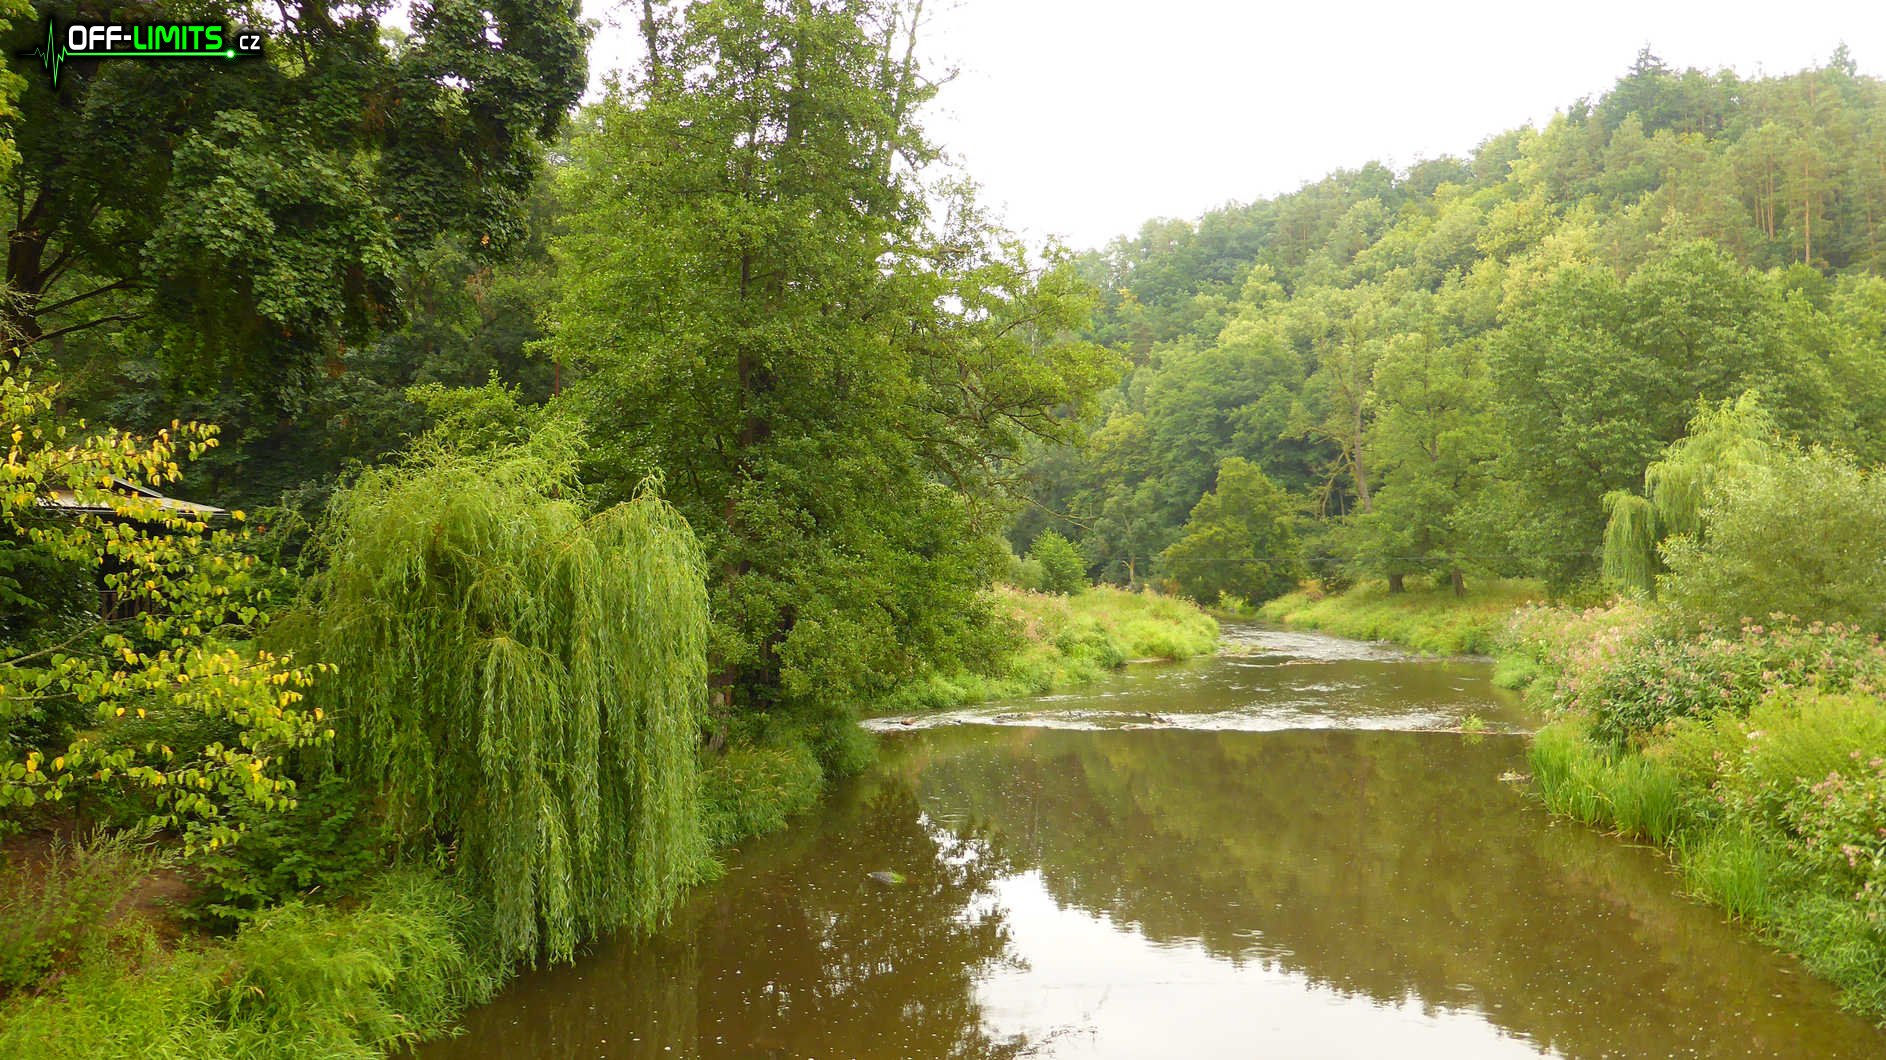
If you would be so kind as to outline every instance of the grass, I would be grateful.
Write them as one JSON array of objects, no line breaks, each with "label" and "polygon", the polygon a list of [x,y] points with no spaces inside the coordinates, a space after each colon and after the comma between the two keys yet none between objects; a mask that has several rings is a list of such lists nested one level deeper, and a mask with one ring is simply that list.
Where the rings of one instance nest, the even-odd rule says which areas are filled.
[{"label": "grass", "polygon": [[1681,821],[1681,794],[1678,774],[1665,764],[1639,755],[1614,753],[1587,738],[1576,722],[1564,721],[1543,727],[1535,736],[1529,752],[1535,782],[1545,803],[1556,814],[1661,844],[1675,838]]},{"label": "grass", "polygon": [[1726,910],[1733,918],[1755,924],[1777,923],[1783,910],[1784,889],[1781,880],[1785,860],[1750,829],[1730,824],[1681,836],[1673,853],[1693,894]]},{"label": "grass", "polygon": [[1543,590],[1534,582],[1511,580],[1482,580],[1472,583],[1465,597],[1456,597],[1447,583],[1429,584],[1420,579],[1409,578],[1407,592],[1391,594],[1384,582],[1364,582],[1342,594],[1324,595],[1313,590],[1300,590],[1267,602],[1258,610],[1261,618],[1293,627],[1313,629],[1355,639],[1388,641],[1420,652],[1448,655],[1495,653],[1514,609],[1543,598]]},{"label": "grass", "polygon": [[98,832],[72,843],[56,837],[42,852],[18,851],[0,871],[0,992],[29,988],[72,959],[85,939],[101,930],[113,911],[152,869],[157,861],[139,834]]},{"label": "grass", "polygon": [[1181,660],[1208,654],[1216,649],[1220,628],[1215,620],[1191,602],[1150,592],[1133,592],[1101,585],[1067,597],[999,586],[991,590],[999,609],[1014,621],[1017,633],[1012,647],[983,671],[936,674],[898,690],[879,708],[887,712],[950,708],[995,699],[1045,694],[1083,686],[1132,661]]}]

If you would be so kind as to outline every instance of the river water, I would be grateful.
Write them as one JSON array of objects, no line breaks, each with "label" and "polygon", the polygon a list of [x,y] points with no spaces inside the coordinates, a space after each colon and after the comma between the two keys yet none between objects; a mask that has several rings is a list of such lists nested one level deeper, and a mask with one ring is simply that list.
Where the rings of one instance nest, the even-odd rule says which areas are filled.
[{"label": "river water", "polygon": [[606,942],[576,964],[522,976],[493,1004],[467,1014],[465,1036],[420,1050],[428,1060],[515,1058],[779,1058],[1654,1057],[1884,1057],[1886,1034],[1839,1010],[1832,990],[1681,893],[1681,882],[1657,853],[1551,819],[1525,792],[1524,716],[1479,662],[1409,658],[1388,649],[1314,635],[1227,627],[1227,654],[1186,664],[1137,666],[1092,691],[910,719],[880,719],[882,761],[789,829],[730,854],[724,881],[702,888],[655,938]]}]

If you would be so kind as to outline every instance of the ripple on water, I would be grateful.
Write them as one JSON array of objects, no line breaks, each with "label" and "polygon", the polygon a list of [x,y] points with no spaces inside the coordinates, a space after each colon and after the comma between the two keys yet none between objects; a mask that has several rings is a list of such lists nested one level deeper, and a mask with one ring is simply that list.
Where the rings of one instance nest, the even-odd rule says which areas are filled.
[{"label": "ripple on water", "polygon": [[[989,726],[1081,731],[1177,730],[1268,732],[1301,730],[1456,731],[1485,705],[1485,675],[1470,684],[1437,676],[1434,662],[1381,645],[1310,633],[1231,626],[1223,634],[1229,655],[1170,667],[1134,668],[1111,686],[949,710],[873,718],[862,724],[875,732],[899,732],[958,726]],[[1476,726],[1492,732],[1525,732],[1517,719],[1480,719]],[[1282,666],[1314,668],[1285,671]]]}]

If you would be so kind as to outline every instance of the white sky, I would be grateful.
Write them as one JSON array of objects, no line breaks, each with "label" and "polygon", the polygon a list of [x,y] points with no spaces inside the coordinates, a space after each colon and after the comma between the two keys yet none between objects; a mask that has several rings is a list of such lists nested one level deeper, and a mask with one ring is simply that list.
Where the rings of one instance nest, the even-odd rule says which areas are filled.
[{"label": "white sky", "polygon": [[[960,74],[942,93],[926,122],[933,138],[949,150],[1009,226],[1036,239],[1056,234],[1075,247],[1095,246],[1156,216],[1195,217],[1215,205],[1287,192],[1332,170],[1379,159],[1397,166],[1441,154],[1464,154],[1490,134],[1548,117],[1581,96],[1597,96],[1625,71],[1646,42],[1672,67],[1733,68],[1746,75],[1790,72],[1822,61],[1844,40],[1863,73],[1886,76],[1886,2],[1799,0],[1759,3],[1642,0],[1361,2],[1182,0],[927,0],[928,33],[919,40],[934,69],[954,65]],[[636,58],[632,18],[599,34],[591,55],[592,79]],[[620,0],[584,0],[587,16],[606,20]]]}]

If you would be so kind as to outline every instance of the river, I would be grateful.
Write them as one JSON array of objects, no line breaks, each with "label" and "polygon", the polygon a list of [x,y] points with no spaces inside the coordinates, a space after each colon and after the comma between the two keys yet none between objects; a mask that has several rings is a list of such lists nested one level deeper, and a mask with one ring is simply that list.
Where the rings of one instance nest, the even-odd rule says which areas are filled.
[{"label": "river", "polygon": [[880,719],[882,761],[787,830],[729,854],[723,881],[701,888],[654,938],[607,942],[574,964],[520,976],[494,1003],[466,1015],[466,1035],[419,1050],[429,1060],[516,1058],[788,1058],[1645,1057],[1886,1057],[1886,1034],[1839,1010],[1833,990],[1681,892],[1681,881],[1658,853],[1549,818],[1524,787],[1526,717],[1478,661],[1424,659],[1320,635],[1227,627],[1225,655],[1184,664],[1136,666],[1092,690],[918,718]]}]

